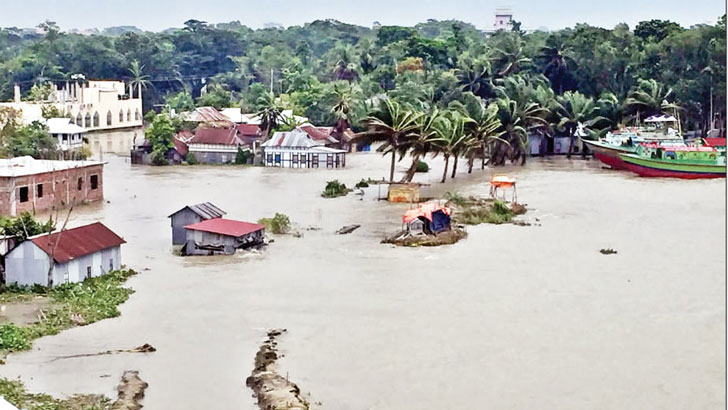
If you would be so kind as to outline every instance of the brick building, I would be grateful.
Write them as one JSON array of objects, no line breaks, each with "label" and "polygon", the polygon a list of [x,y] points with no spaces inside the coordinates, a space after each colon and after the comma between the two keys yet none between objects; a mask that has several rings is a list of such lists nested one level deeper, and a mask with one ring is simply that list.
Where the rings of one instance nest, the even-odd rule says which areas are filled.
[{"label": "brick building", "polygon": [[24,211],[43,211],[66,206],[72,203],[81,203],[103,200],[103,163],[94,161],[70,161],[38,160],[28,156],[0,160],[0,215],[16,216]]}]

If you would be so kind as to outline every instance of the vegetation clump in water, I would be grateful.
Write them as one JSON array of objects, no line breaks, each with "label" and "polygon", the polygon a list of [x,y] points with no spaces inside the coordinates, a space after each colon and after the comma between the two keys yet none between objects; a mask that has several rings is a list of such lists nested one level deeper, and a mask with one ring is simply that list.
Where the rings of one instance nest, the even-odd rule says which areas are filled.
[{"label": "vegetation clump in water", "polygon": [[276,234],[286,234],[290,232],[291,227],[291,223],[289,218],[286,214],[277,213],[271,218],[262,218],[258,220],[259,224],[265,225],[267,231]]},{"label": "vegetation clump in water", "polygon": [[453,219],[455,222],[467,225],[476,225],[484,223],[495,224],[516,223],[513,217],[526,213],[527,210],[525,206],[517,203],[509,203],[496,199],[488,199],[472,197],[465,198],[456,193],[448,193],[446,197],[448,201],[447,205],[453,208]]},{"label": "vegetation clump in water", "polygon": [[460,227],[452,227],[451,229],[435,234],[430,235],[426,234],[414,234],[409,231],[402,231],[392,236],[381,241],[384,244],[391,244],[399,246],[412,247],[428,247],[454,244],[467,237],[467,232]]},{"label": "vegetation clump in water", "polygon": [[352,190],[346,187],[346,185],[337,180],[333,180],[327,182],[326,186],[322,194],[322,197],[327,198],[333,198],[342,196],[346,196]]},{"label": "vegetation clump in water", "polygon": [[43,336],[56,334],[63,330],[74,326],[90,324],[103,319],[116,317],[120,314],[117,308],[121,303],[125,302],[134,291],[123,286],[127,278],[135,274],[134,270],[119,270],[110,272],[102,276],[89,278],[80,283],[67,283],[51,288],[36,286],[31,287],[7,286],[0,293],[0,303],[24,303],[40,296],[48,297],[52,302],[48,307],[48,312],[40,310],[38,322],[27,325],[20,325],[13,323],[0,324],[0,356],[12,352],[30,349],[33,340]]}]

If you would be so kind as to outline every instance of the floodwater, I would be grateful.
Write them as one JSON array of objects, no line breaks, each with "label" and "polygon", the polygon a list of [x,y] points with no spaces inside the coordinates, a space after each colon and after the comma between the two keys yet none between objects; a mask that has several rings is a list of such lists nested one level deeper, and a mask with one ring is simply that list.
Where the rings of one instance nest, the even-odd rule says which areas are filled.
[{"label": "floodwater", "polygon": [[[226,167],[133,167],[123,158],[106,156],[105,193],[108,202],[77,208],[71,221],[74,225],[99,220],[126,238],[122,262],[142,272],[128,282],[137,292],[120,308],[122,316],[38,340],[32,351],[12,355],[0,371],[3,377],[21,377],[31,390],[54,394],[101,393],[112,396],[123,370],[136,368],[149,384],[144,409],[255,409],[255,402],[245,384],[257,348],[268,328],[286,328],[289,332],[280,339],[280,370],[326,409],[616,409],[716,409],[725,407],[725,180],[691,181],[643,178],[602,169],[597,161],[555,159],[533,160],[525,167],[498,169],[518,178],[518,198],[529,205],[528,219],[539,218],[541,226],[484,225],[468,228],[469,238],[455,245],[441,248],[396,248],[378,243],[386,234],[399,230],[401,212],[408,207],[376,200],[377,187],[369,188],[364,196],[325,199],[318,197],[327,180],[336,178],[351,186],[363,177],[381,178],[387,174],[389,159],[365,153],[348,156],[346,170],[297,170]],[[251,221],[280,212],[288,214],[304,233],[304,238],[281,237],[260,253],[222,257],[181,258],[171,254],[171,231],[167,216],[183,205],[210,200],[228,212],[228,217]],[[487,196],[490,170],[458,175],[454,184],[433,184],[425,194],[436,196],[448,191]],[[158,352],[55,360],[59,356],[135,347],[150,342]],[[334,235],[335,229],[356,222],[363,227],[348,236]],[[419,181],[439,180],[439,161],[431,160],[434,169]],[[600,248],[615,248],[618,255],[600,255]]]}]

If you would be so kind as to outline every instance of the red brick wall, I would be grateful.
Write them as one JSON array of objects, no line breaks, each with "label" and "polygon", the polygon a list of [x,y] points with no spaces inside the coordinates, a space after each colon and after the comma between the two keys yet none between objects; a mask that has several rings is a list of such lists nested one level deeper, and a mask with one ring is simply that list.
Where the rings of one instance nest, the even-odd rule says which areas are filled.
[{"label": "red brick wall", "polygon": [[[39,212],[56,208],[67,207],[71,202],[78,203],[95,201],[103,199],[103,164],[98,164],[85,167],[18,177],[14,178],[0,177],[0,214],[15,216],[24,211],[35,211]],[[28,202],[20,202],[22,187],[28,187]],[[91,175],[98,175],[98,184],[96,189],[91,189]],[[43,197],[39,197],[38,184],[42,184]],[[81,178],[81,190],[78,189],[78,182]]]}]

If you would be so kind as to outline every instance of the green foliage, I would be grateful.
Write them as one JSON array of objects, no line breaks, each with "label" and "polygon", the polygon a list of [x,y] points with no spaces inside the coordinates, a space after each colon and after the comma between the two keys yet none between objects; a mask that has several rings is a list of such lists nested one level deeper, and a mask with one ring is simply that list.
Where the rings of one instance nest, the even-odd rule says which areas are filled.
[{"label": "green foliage", "polygon": [[243,149],[239,147],[236,154],[235,160],[235,164],[247,164],[250,155],[250,151],[246,150],[241,150]]},{"label": "green foliage", "polygon": [[462,207],[466,206],[466,198],[462,197],[459,193],[455,192],[447,192],[445,196],[446,200],[456,205]]},{"label": "green foliage", "polygon": [[54,105],[41,105],[41,113],[42,117],[46,119],[53,118],[60,118],[69,116],[63,111],[59,109]]},{"label": "green foliage", "polygon": [[190,93],[186,91],[181,91],[166,98],[166,102],[169,106],[170,109],[174,109],[177,113],[192,110],[196,107],[193,99]]},{"label": "green foliage", "polygon": [[185,159],[186,163],[190,165],[195,165],[199,164],[199,163],[196,157],[193,152],[188,152]]},{"label": "green foliage", "polygon": [[50,298],[52,302],[51,306],[45,313],[45,317],[38,323],[26,326],[18,326],[11,323],[0,326],[0,351],[6,354],[10,352],[25,350],[30,348],[34,339],[44,336],[56,334],[62,330],[74,326],[71,316],[81,317],[87,325],[103,319],[119,316],[117,306],[126,301],[133,290],[122,287],[127,278],[135,274],[132,270],[111,271],[103,276],[89,278],[80,283],[66,283],[53,288],[6,286],[0,293],[0,298],[5,301],[32,296],[45,296]]},{"label": "green foliage", "polygon": [[419,160],[417,163],[415,172],[421,173],[425,173],[429,171],[429,166],[426,162]]},{"label": "green foliage", "polygon": [[24,211],[18,217],[0,216],[0,231],[2,235],[17,236],[20,241],[25,241],[28,237],[54,231],[56,227],[55,222],[51,219],[44,223],[38,222],[30,212]]},{"label": "green foliage", "polygon": [[151,157],[153,165],[164,165],[168,164],[166,156],[168,150],[174,147],[173,142],[176,130],[173,122],[166,113],[163,113],[155,116],[150,127],[146,131],[146,139],[152,143],[152,152]]},{"label": "green foliage", "polygon": [[157,114],[154,110],[150,110],[146,112],[143,118],[145,122],[149,124],[153,123],[154,119],[156,118]]},{"label": "green foliage", "polygon": [[352,190],[348,188],[344,184],[337,180],[333,180],[327,182],[326,186],[322,194],[322,197],[327,198],[333,198],[342,196],[346,196]]},{"label": "green foliage", "polygon": [[207,91],[198,98],[197,103],[198,107],[210,106],[220,110],[220,109],[232,106],[232,92],[225,90],[221,85],[213,84],[207,87]]},{"label": "green foliage", "polygon": [[47,128],[41,123],[36,121],[28,125],[7,128],[2,138],[0,149],[0,153],[5,157],[31,156],[37,159],[57,159],[59,154],[57,145],[58,141],[49,134]]},{"label": "green foliage", "polygon": [[364,188],[369,187],[369,183],[366,180],[362,179],[355,185],[355,187],[361,189],[359,188]]},{"label": "green foliage", "polygon": [[266,226],[266,230],[272,233],[277,234],[285,234],[289,232],[291,227],[291,223],[289,217],[284,214],[277,213],[271,218],[261,218],[258,223]]},{"label": "green foliage", "polygon": [[48,84],[42,85],[34,84],[31,88],[28,96],[28,100],[36,102],[45,101],[49,100],[50,97],[53,93],[53,85],[49,83]]}]

